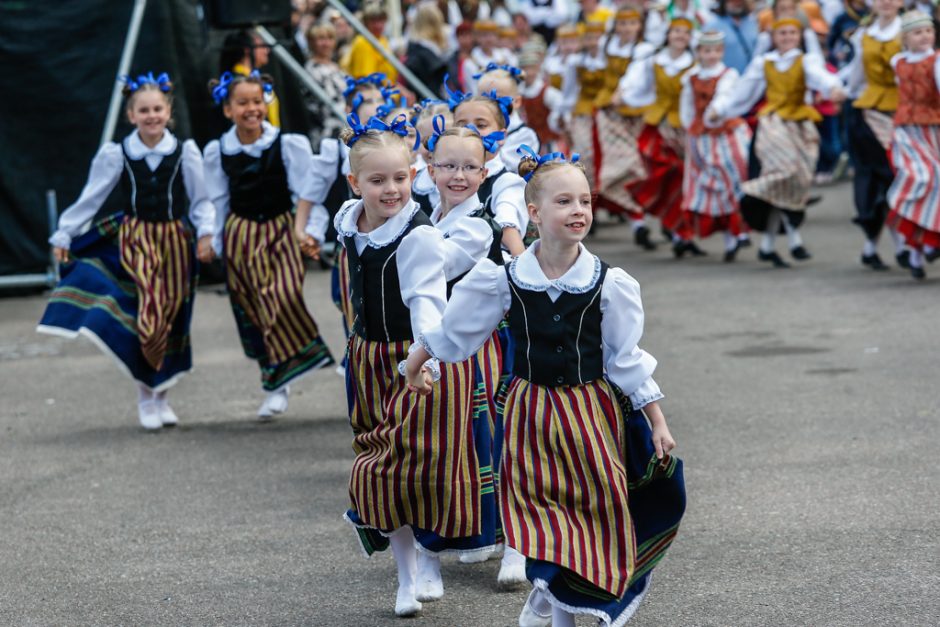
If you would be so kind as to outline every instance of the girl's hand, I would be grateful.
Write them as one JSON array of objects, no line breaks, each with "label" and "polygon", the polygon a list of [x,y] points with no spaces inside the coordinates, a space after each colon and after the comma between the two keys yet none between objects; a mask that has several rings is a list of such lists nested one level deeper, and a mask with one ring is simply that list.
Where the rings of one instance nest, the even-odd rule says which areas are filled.
[{"label": "girl's hand", "polygon": [[57,262],[61,264],[68,263],[69,259],[69,250],[65,248],[57,247],[53,247],[53,255]]},{"label": "girl's hand", "polygon": [[652,440],[655,450],[657,458],[662,460],[665,455],[675,448],[676,443],[672,436],[666,423],[666,419],[657,402],[651,402],[644,407],[643,410],[650,421],[652,428]]},{"label": "girl's hand", "polygon": [[426,396],[430,394],[432,390],[432,379],[430,373],[422,366],[416,376],[413,376],[409,373],[407,380],[407,386],[409,390],[422,396]]},{"label": "girl's hand", "polygon": [[295,236],[299,243],[302,254],[314,260],[319,260],[320,256],[320,246],[316,239],[302,230],[295,231]]},{"label": "girl's hand", "polygon": [[215,255],[212,245],[212,241],[213,237],[210,235],[206,235],[198,239],[196,255],[198,260],[202,263],[208,264],[214,259]]},{"label": "girl's hand", "polygon": [[835,87],[830,93],[829,99],[832,103],[837,104],[841,104],[846,100],[847,96],[845,92],[841,88]]},{"label": "girl's hand", "polygon": [[406,361],[405,372],[408,389],[421,395],[426,395],[431,393],[431,376],[424,367],[424,363],[431,357],[422,346],[411,352]]},{"label": "girl's hand", "polygon": [[717,113],[713,111],[709,111],[706,115],[706,119],[709,124],[717,125],[721,120],[721,116],[717,114]]}]

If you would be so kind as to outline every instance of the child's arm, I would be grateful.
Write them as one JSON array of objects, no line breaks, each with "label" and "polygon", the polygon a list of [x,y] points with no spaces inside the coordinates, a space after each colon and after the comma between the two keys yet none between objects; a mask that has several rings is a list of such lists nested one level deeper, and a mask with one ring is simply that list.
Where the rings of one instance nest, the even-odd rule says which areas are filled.
[{"label": "child's arm", "polygon": [[758,56],[753,59],[736,85],[735,89],[721,93],[717,93],[709,105],[706,114],[710,120],[735,118],[747,114],[763,95],[766,89],[766,80],[764,68],[765,58]]},{"label": "child's arm", "polygon": [[828,71],[825,67],[821,56],[810,54],[804,54],[802,60],[808,88],[818,92],[826,99],[838,104],[845,100],[846,95],[842,87],[842,83],[838,76]]},{"label": "child's arm", "polygon": [[225,224],[229,210],[229,182],[221,164],[221,149],[219,140],[213,140],[206,145],[203,156],[204,172],[204,179],[207,195],[215,210],[215,225],[212,245],[216,256],[221,257],[223,252],[223,237]]},{"label": "child's arm", "polygon": [[184,184],[190,204],[189,212],[190,220],[196,229],[197,241],[197,257],[201,263],[210,263],[214,256],[212,242],[215,231],[215,207],[209,199],[205,183],[203,157],[193,140],[188,140],[183,143],[182,166],[184,173]]},{"label": "child's arm", "polygon": [[56,232],[48,240],[53,247],[56,259],[61,262],[68,262],[68,253],[72,238],[78,235],[86,224],[92,220],[118,182],[123,168],[123,152],[119,143],[107,142],[95,155],[90,168],[88,179],[78,199],[60,215]]},{"label": "child's arm", "polygon": [[329,216],[325,208],[321,205],[316,205],[311,201],[300,197],[296,204],[296,210],[294,222],[294,233],[303,254],[315,260],[319,259],[322,242],[324,241],[329,221]]},{"label": "child's arm", "polygon": [[653,69],[655,54],[640,60],[634,60],[630,65],[627,71],[621,79],[618,87],[619,101],[631,107],[641,107],[650,105],[656,100],[656,93]]},{"label": "child's arm", "polygon": [[688,129],[694,121],[695,117],[694,90],[691,83],[691,71],[682,76],[681,82],[682,86],[680,94],[679,111],[680,121],[684,129]]},{"label": "child's arm", "polygon": [[526,250],[522,237],[528,225],[528,215],[524,195],[525,183],[523,179],[517,175],[503,175],[496,183],[492,191],[492,209],[495,221],[502,229],[502,244],[514,257],[519,255]]},{"label": "child's arm", "polygon": [[658,459],[663,459],[663,456],[675,448],[676,444],[666,423],[666,420],[659,406],[658,402],[654,401],[646,405],[643,409],[652,427],[652,439],[656,453]]}]

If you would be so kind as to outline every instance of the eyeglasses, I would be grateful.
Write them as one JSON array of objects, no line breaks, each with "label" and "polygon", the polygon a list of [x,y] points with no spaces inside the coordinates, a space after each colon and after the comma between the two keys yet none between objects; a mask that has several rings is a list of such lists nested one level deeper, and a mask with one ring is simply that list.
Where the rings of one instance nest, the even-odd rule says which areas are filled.
[{"label": "eyeglasses", "polygon": [[458,171],[467,174],[482,172],[485,166],[479,166],[467,164],[461,165],[450,163],[433,163],[432,166],[448,174],[453,174]]}]

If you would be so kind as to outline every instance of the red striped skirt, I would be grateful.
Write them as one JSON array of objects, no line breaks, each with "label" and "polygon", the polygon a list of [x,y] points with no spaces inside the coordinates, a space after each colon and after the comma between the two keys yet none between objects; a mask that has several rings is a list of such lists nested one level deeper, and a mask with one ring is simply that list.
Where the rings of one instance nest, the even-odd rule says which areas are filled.
[{"label": "red striped skirt", "polygon": [[560,565],[618,598],[623,596],[636,568],[636,549],[628,503],[628,478],[623,459],[624,439],[622,411],[610,385],[604,380],[568,387],[544,387],[516,377],[509,386],[504,413],[505,432],[500,481],[501,512],[508,544],[530,558]]},{"label": "red striped skirt", "polygon": [[137,287],[138,305],[136,325],[142,353],[148,364],[155,370],[160,370],[167,350],[169,336],[175,321],[184,304],[190,297],[193,286],[190,279],[192,271],[193,253],[192,233],[182,221],[154,222],[142,221],[135,217],[127,217],[121,224],[119,231],[121,265],[131,277]]},{"label": "red striped skirt", "polygon": [[421,396],[408,391],[404,379],[398,372],[398,363],[406,358],[409,342],[389,343],[365,340],[354,334],[349,343],[347,370],[347,389],[355,455],[349,485],[352,508],[365,525],[388,533],[406,524],[450,539],[480,534],[480,468],[474,448],[472,409],[474,385],[473,361],[441,365],[442,377],[429,396]]},{"label": "red striped skirt", "polygon": [[657,126],[645,125],[638,141],[639,150],[644,159],[647,175],[645,179],[628,185],[627,189],[647,213],[659,217],[663,227],[672,231],[680,230],[683,222],[682,201],[682,189],[684,162],[684,148],[685,134],[683,130],[673,128],[664,122]]},{"label": "red striped skirt", "polygon": [[887,197],[891,212],[888,218],[888,224],[904,236],[908,244],[918,248],[926,244],[935,247],[940,246],[940,126],[900,126],[895,129],[891,154],[896,174]]}]

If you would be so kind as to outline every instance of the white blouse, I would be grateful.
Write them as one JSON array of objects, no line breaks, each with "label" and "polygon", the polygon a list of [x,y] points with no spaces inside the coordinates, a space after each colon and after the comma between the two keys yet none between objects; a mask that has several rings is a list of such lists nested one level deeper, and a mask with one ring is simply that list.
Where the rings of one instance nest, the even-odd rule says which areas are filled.
[{"label": "white blouse", "polygon": [[801,49],[791,49],[784,53],[775,50],[756,57],[751,62],[733,90],[716,96],[707,109],[713,111],[723,118],[729,118],[743,116],[762,98],[767,86],[765,68],[766,61],[771,61],[779,72],[787,72],[798,58],[802,61],[807,89],[820,92],[825,99],[833,89],[841,87],[842,83],[836,75],[827,71],[820,56],[803,53]]},{"label": "white blouse", "polygon": [[659,65],[669,77],[673,77],[694,64],[694,56],[686,50],[677,57],[673,58],[668,49],[664,49],[654,55],[632,62],[626,73],[622,78],[618,86],[621,96],[621,100],[630,107],[641,107],[648,106],[654,103],[657,98],[654,66]]},{"label": "white blouse", "polygon": [[[691,78],[697,76],[702,79],[709,79],[721,75],[716,86],[715,97],[729,98],[731,91],[735,89],[740,75],[734,68],[727,68],[724,63],[720,62],[711,68],[706,68],[696,65],[682,76],[682,90],[680,96],[680,119],[684,128],[688,129],[695,120],[695,106],[694,89],[691,83]],[[714,127],[721,126],[721,120],[716,124],[710,123],[707,118],[703,121],[706,127]]]},{"label": "white blouse", "polygon": [[618,35],[613,34],[607,43],[602,46],[606,55],[615,57],[630,58],[633,60],[639,60],[655,54],[656,48],[647,41],[631,42],[622,43]]},{"label": "white blouse", "polygon": [[[528,223],[528,211],[524,196],[526,182],[517,174],[510,172],[500,177],[494,184],[491,193],[490,207],[495,217],[496,223],[503,228],[514,228],[518,230],[521,236],[525,234]],[[488,171],[487,178],[491,178],[507,168],[498,154],[485,164]]]},{"label": "white blouse", "polygon": [[530,147],[538,153],[541,146],[540,141],[535,131],[530,127],[526,126],[519,114],[514,111],[511,115],[504,142],[499,151],[500,158],[510,172],[518,173],[518,165],[523,157],[517,153],[517,149],[524,144]]},{"label": "white blouse", "polygon": [[[486,220],[468,215],[481,207],[479,197],[475,194],[466,200],[454,207],[442,218],[442,206],[436,206],[430,218],[436,232],[440,235],[434,240],[440,251],[435,254],[443,258],[443,271],[446,280],[450,281],[466,273],[481,259],[487,256],[493,241],[493,230]],[[428,227],[418,227],[408,237],[419,231],[429,230]]]},{"label": "white blouse", "polygon": [[[412,329],[415,336],[439,322],[446,303],[446,279],[438,263],[422,263],[421,238],[411,238],[410,233],[401,242],[393,255],[399,277],[402,301],[409,310]],[[360,255],[366,247],[381,248],[395,241],[407,229],[415,215],[420,211],[420,206],[413,201],[375,230],[365,233],[359,231],[358,222],[363,210],[363,202],[360,198],[345,202],[333,220],[341,242],[345,245],[345,238],[352,238],[357,251]],[[418,226],[413,232],[422,228]]]},{"label": "white blouse", "polygon": [[[891,60],[892,67],[896,70],[898,62],[903,59],[909,63],[917,63],[922,61],[934,53],[934,49],[923,52],[918,52],[904,51],[894,56]],[[934,76],[935,84],[940,88],[940,54],[937,54],[934,61]]]},{"label": "white blouse", "polygon": [[419,154],[420,161],[415,163],[417,171],[412,186],[413,193],[417,193],[428,196],[432,207],[437,205],[440,201],[440,197],[439,192],[427,168],[427,163],[420,164],[423,162]]},{"label": "white blouse", "polygon": [[[124,167],[124,149],[131,159],[137,160],[143,158],[151,170],[156,170],[163,158],[173,153],[177,149],[178,139],[167,129],[162,139],[152,148],[145,145],[136,130],[126,137],[121,144],[109,142],[102,146],[92,161],[88,179],[78,199],[60,215],[56,232],[48,240],[53,246],[68,249],[73,238],[83,232],[119,181]],[[209,198],[204,180],[202,155],[193,140],[185,140],[182,146],[182,167],[184,185],[189,201],[189,217],[196,229],[197,237],[213,235],[215,226],[215,208]]]},{"label": "white blouse", "polygon": [[[643,333],[644,317],[638,282],[620,268],[609,268],[601,290],[601,324],[603,357],[607,377],[627,394],[637,409],[664,397],[652,376],[657,360],[637,346]],[[476,353],[497,326],[511,306],[511,296],[506,270],[484,258],[456,285],[444,311],[441,325],[419,334],[418,340],[431,355],[445,362],[461,362]],[[535,242],[509,266],[514,281],[527,289],[546,292],[554,302],[563,292],[582,293],[593,288],[599,279],[599,260],[582,245],[576,262],[562,277],[552,280],[544,276],[535,254],[539,244]]]},{"label": "white blouse", "polygon": [[[216,208],[216,223],[214,245],[217,254],[221,255],[224,225],[230,210],[229,180],[222,167],[221,156],[242,153],[257,158],[272,145],[280,133],[279,129],[264,121],[260,138],[251,144],[242,144],[239,140],[234,126],[219,138],[208,143],[204,151],[205,174],[206,186],[210,197]],[[288,186],[294,203],[299,199],[312,201],[311,176],[313,169],[312,153],[309,140],[303,135],[284,133],[281,140],[282,159],[287,173]],[[324,207],[314,205],[306,231],[322,244],[329,218]]]},{"label": "white blouse", "polygon": [[897,16],[888,26],[881,26],[877,18],[866,27],[857,29],[853,34],[851,40],[854,51],[853,57],[849,64],[839,71],[839,75],[845,83],[849,99],[855,99],[860,97],[867,87],[867,80],[865,75],[862,51],[862,42],[865,34],[882,43],[895,39],[901,32],[901,17]]}]

